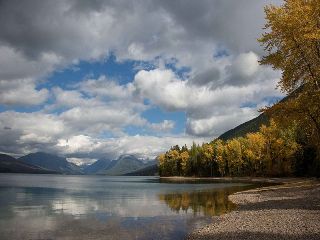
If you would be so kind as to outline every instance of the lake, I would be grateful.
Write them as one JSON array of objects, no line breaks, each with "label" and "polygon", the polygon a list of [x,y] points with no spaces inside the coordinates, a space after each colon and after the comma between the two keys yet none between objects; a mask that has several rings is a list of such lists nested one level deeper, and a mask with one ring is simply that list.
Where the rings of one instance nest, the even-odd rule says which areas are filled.
[{"label": "lake", "polygon": [[194,228],[209,222],[212,216],[222,214],[232,210],[236,207],[227,199],[229,194],[254,187],[253,185],[241,183],[224,183],[192,182],[176,183],[164,182],[157,177],[120,177],[96,176],[46,175],[9,174],[0,174],[0,235],[2,240],[7,239],[98,239],[182,239]]}]

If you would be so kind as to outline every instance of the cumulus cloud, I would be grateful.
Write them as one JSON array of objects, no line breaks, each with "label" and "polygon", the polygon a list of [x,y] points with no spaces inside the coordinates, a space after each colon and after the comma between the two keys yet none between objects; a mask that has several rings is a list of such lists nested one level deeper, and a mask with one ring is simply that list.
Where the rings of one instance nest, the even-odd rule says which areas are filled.
[{"label": "cumulus cloud", "polygon": [[133,96],[134,88],[132,84],[120,85],[115,81],[108,79],[105,75],[101,76],[97,79],[90,79],[83,81],[82,82],[78,84],[80,90],[92,96],[107,97],[105,98],[112,99],[124,99],[133,98]]},{"label": "cumulus cloud", "polygon": [[10,111],[0,113],[0,151],[5,152],[10,152],[20,154],[26,153],[41,149],[46,150],[52,145],[55,144],[57,138],[64,135],[69,133],[65,126],[63,122],[53,115],[40,113],[37,112],[33,113],[22,113]]},{"label": "cumulus cloud", "polygon": [[120,109],[116,107],[115,108],[108,106],[102,106],[100,107],[90,108],[82,107],[76,107],[66,111],[61,114],[60,117],[62,119],[69,125],[73,128],[80,129],[83,131],[92,133],[93,132],[97,134],[107,131],[113,132],[114,134],[121,133],[121,128],[122,128],[128,125],[139,126],[146,124],[146,120],[140,117],[140,115],[133,112],[129,109]]},{"label": "cumulus cloud", "polygon": [[[212,138],[233,127],[257,115],[257,109],[266,102],[266,97],[282,97],[280,93],[274,89],[280,73],[258,65],[258,60],[262,54],[262,50],[256,40],[261,33],[264,22],[263,6],[270,3],[280,4],[281,0],[243,0],[235,1],[205,0],[201,1],[185,0],[171,1],[139,0],[134,2],[128,1],[93,1],[67,0],[55,2],[51,1],[24,1],[13,0],[0,2],[0,103],[11,111],[0,112],[0,137],[0,150],[15,153],[24,153],[37,150],[60,151],[75,158],[92,157],[108,154],[115,156],[125,152],[151,156],[172,145],[188,143],[208,137]],[[68,87],[41,85],[56,71],[70,68],[82,61],[102,61],[111,54],[115,55],[116,61],[143,61],[131,82],[120,84],[117,80],[102,76],[96,79],[79,79],[78,83]],[[154,106],[170,112],[178,111],[186,113],[186,123],[167,120],[160,122],[149,122],[142,114]],[[125,129],[130,126],[150,130],[154,136],[129,136]],[[24,113],[15,111],[15,105],[37,106],[40,111]],[[185,124],[185,135],[167,137],[177,124]]]},{"label": "cumulus cloud", "polygon": [[[56,67],[75,63],[80,60],[96,60],[114,52],[119,59],[146,60],[153,60],[155,56],[161,56],[165,59],[176,58],[180,64],[199,68],[209,62],[214,52],[219,50],[222,46],[233,54],[251,51],[261,53],[261,49],[256,40],[260,33],[264,22],[263,11],[263,6],[269,3],[277,3],[281,1],[271,0],[257,1],[253,0],[229,1],[207,0],[199,2],[189,1],[135,1],[134,5],[129,1],[95,1],[89,4],[83,4],[83,1],[72,0],[53,3],[49,1],[35,1],[22,2],[14,0],[1,2],[0,17],[0,27],[1,55],[7,55],[18,54],[31,61],[21,64],[21,70],[31,75],[52,71]],[[25,64],[30,64],[26,69]]]},{"label": "cumulus cloud", "polygon": [[178,110],[187,108],[188,94],[189,88],[187,87],[185,82],[179,80],[171,70],[165,69],[156,69],[148,71],[143,70],[139,71],[136,75],[134,81],[135,86],[140,95],[151,100],[155,105],[160,105],[169,110]]},{"label": "cumulus cloud", "polygon": [[[267,96],[282,96],[274,87],[280,73],[274,72],[270,69],[258,66],[256,54],[249,53],[244,55],[240,55],[235,61],[235,65],[226,64],[225,72],[228,72],[231,65],[234,72],[233,77],[245,76],[249,77],[255,74],[255,79],[240,86],[226,84],[217,88],[212,88],[211,85],[192,85],[187,83],[194,79],[181,79],[176,76],[172,70],[166,69],[156,69],[147,71],[143,70],[139,71],[135,76],[134,85],[142,96],[151,100],[152,103],[169,111],[174,111],[178,110],[186,112],[187,120],[186,132],[192,135],[203,136],[217,136],[227,130],[242,122],[249,120],[258,114],[256,106],[249,108],[244,107],[243,105],[261,102]],[[230,76],[226,75],[227,77],[223,81],[228,82]],[[244,58],[249,63],[243,62],[239,60]],[[259,74],[256,73],[259,69]]]},{"label": "cumulus cloud", "polygon": [[118,138],[100,139],[96,139],[79,135],[67,141],[60,140],[59,144],[58,149],[66,154],[79,157],[88,155],[93,156],[97,158],[103,157],[111,159],[114,159],[123,154],[131,154],[135,155],[140,158],[147,158],[152,159],[161,153],[165,151],[170,147],[177,144],[191,146],[193,142],[200,144],[205,141],[210,140],[206,138],[192,138],[185,136],[167,136],[163,137],[151,136],[138,135],[132,136],[125,136]]},{"label": "cumulus cloud", "polygon": [[165,132],[169,131],[173,129],[175,125],[175,122],[170,120],[164,120],[163,122],[157,123],[152,123],[150,124],[150,128],[158,132]]},{"label": "cumulus cloud", "polygon": [[[99,137],[88,130],[90,123],[87,123],[82,126],[73,126],[67,123],[63,116],[55,116],[50,114],[40,113],[19,113],[11,111],[0,113],[0,151],[18,154],[24,154],[36,151],[44,151],[63,154],[72,157],[85,158],[83,157],[96,158],[106,156],[111,158],[115,158],[122,154],[130,153],[145,158],[152,158],[172,145],[185,143],[190,144],[193,140],[200,142],[204,139],[185,137],[187,136],[145,136],[141,135],[129,136],[125,135],[108,138]],[[172,128],[173,122],[169,121],[165,121],[158,124],[150,124],[150,127],[157,131],[166,131]],[[69,123],[75,123],[78,121],[73,121]],[[104,122],[102,120],[96,122]],[[90,124],[95,126],[95,123]]]},{"label": "cumulus cloud", "polygon": [[227,79],[227,84],[236,85],[246,85],[254,80],[255,75],[259,69],[258,56],[253,52],[250,52],[246,53],[242,53],[237,56],[236,57],[233,61],[232,64],[227,67],[226,66],[226,70],[229,75],[229,79]]},{"label": "cumulus cloud", "polygon": [[230,111],[225,114],[218,115],[214,115],[208,118],[198,119],[188,118],[186,126],[186,131],[190,134],[200,136],[211,136],[218,135],[231,128],[239,124],[239,122],[244,122],[253,118],[257,116],[257,112],[255,108],[254,109],[248,108],[235,108],[233,112]]},{"label": "cumulus cloud", "polygon": [[44,88],[37,91],[35,82],[31,79],[16,79],[10,81],[0,80],[0,104],[9,105],[37,105],[43,103],[48,99],[49,95],[48,90]]}]

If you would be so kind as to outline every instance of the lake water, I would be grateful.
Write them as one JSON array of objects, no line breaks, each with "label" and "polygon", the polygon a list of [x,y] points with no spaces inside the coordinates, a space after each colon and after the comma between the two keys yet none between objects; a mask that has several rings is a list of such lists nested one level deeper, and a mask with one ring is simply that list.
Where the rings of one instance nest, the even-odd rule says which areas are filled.
[{"label": "lake water", "polygon": [[162,182],[158,177],[123,177],[89,176],[39,175],[13,174],[0,174],[0,239],[68,239],[183,239],[193,228],[209,222],[212,216],[219,215],[232,210],[235,206],[227,199],[228,195],[237,191],[252,188],[252,185],[240,183],[178,183]]}]

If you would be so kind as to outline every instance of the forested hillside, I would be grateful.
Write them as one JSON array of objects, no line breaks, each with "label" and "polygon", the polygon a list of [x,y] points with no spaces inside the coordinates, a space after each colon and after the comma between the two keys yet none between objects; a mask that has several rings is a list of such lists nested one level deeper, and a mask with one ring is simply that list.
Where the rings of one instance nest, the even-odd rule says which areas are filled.
[{"label": "forested hillside", "polygon": [[282,101],[270,107],[265,108],[260,116],[229,131],[212,141],[201,146],[194,144],[191,148],[175,146],[165,153],[158,156],[160,176],[167,176],[177,175],[184,176],[278,176],[307,175],[320,176],[320,55],[319,8],[320,4],[316,1],[297,2],[293,1],[287,1],[280,7],[271,5],[265,8],[267,22],[265,26],[266,31],[258,41],[265,47],[266,55],[259,61],[263,65],[271,65],[274,69],[281,70],[282,74],[277,86],[287,95]]}]

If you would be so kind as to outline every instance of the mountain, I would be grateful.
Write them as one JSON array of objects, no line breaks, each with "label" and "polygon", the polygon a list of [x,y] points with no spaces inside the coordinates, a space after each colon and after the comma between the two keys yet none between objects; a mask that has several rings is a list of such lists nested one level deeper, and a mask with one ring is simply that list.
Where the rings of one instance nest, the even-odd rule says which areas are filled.
[{"label": "mountain", "polygon": [[111,175],[123,175],[137,170],[143,168],[147,166],[148,165],[134,156],[132,155],[122,155],[117,160],[112,163],[114,165],[105,169],[97,172],[98,174]]},{"label": "mountain", "polygon": [[234,138],[238,137],[242,137],[251,132],[255,132],[259,131],[260,126],[264,124],[268,124],[269,118],[263,113],[257,117],[242,124],[230,130],[229,130],[218,137],[218,139],[224,140],[225,141]]},{"label": "mountain", "polygon": [[115,160],[105,159],[103,158],[98,160],[92,164],[87,166],[83,169],[84,174],[95,174],[99,172],[100,171],[107,170],[113,167],[116,163],[116,161]]},{"label": "mountain", "polygon": [[26,163],[18,160],[8,155],[4,154],[0,154],[0,172],[5,173],[34,173],[43,174],[56,173],[58,172],[48,170],[40,167],[29,164]]},{"label": "mountain", "polygon": [[139,169],[135,171],[125,174],[127,176],[154,176],[158,175],[158,166],[157,164],[153,164],[153,165],[148,166],[141,169]]},{"label": "mountain", "polygon": [[[264,112],[257,117],[242,124],[224,133],[217,138],[225,141],[236,137],[242,137],[251,132],[258,132],[262,124],[266,125],[268,124],[270,119],[269,118]],[[295,98],[302,92],[304,87],[302,86],[300,87],[290,94],[281,99],[277,104],[283,103]]]},{"label": "mountain", "polygon": [[65,174],[82,174],[81,168],[76,165],[67,161],[66,158],[60,157],[50,154],[42,152],[38,152],[36,153],[32,153],[17,159],[25,163],[33,165],[44,168],[50,170]]}]

